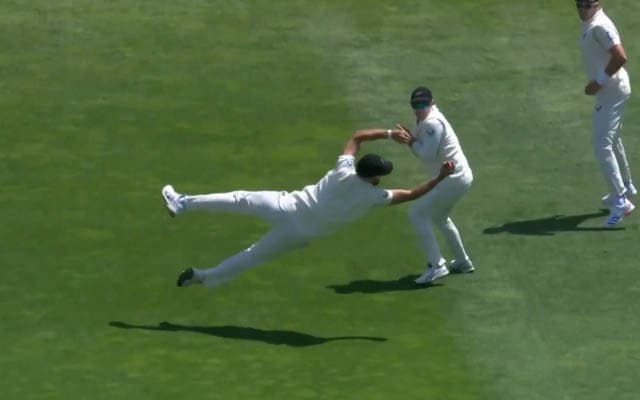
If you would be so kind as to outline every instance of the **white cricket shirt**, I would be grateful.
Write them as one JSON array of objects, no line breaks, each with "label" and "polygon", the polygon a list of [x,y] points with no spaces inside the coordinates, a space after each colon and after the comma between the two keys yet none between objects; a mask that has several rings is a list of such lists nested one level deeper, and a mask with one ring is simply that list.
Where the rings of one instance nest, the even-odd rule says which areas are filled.
[{"label": "white cricket shirt", "polygon": [[[621,38],[614,24],[601,8],[590,20],[582,21],[580,41],[583,54],[583,60],[587,75],[588,81],[595,81],[599,72],[605,69],[611,58],[609,51],[610,48],[621,43]],[[605,83],[605,88],[616,87],[622,82],[629,85],[629,79],[627,71],[622,67]]]},{"label": "white cricket shirt", "polygon": [[414,134],[416,139],[411,146],[412,152],[423,161],[430,176],[436,176],[439,172],[442,163],[447,160],[452,160],[455,164],[455,169],[452,177],[459,176],[471,171],[470,167],[460,145],[457,137],[452,127],[444,116],[439,110],[436,105],[432,105],[429,113],[426,119],[418,122]]},{"label": "white cricket shirt", "polygon": [[280,205],[284,209],[293,212],[294,223],[301,229],[310,234],[326,234],[330,233],[362,216],[374,206],[381,206],[389,204],[392,199],[392,192],[376,187],[360,178],[356,173],[353,156],[342,155],[338,158],[335,168],[329,171],[317,184],[306,186],[301,190],[288,193],[286,205]]}]

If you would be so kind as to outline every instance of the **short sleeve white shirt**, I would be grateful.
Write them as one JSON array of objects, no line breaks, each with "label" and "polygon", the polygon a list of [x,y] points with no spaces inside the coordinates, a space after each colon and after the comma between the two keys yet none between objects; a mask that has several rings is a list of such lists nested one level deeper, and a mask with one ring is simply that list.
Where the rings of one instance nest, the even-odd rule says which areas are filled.
[{"label": "short sleeve white shirt", "polygon": [[[595,81],[599,72],[605,69],[611,58],[609,51],[613,46],[621,44],[620,34],[611,19],[605,14],[603,10],[599,10],[590,20],[581,22],[581,31],[580,42],[583,54],[583,60],[587,75],[588,81]],[[628,83],[628,76],[625,68],[621,68],[613,76],[614,80],[626,80]]]},{"label": "short sleeve white shirt", "polygon": [[452,160],[455,164],[454,176],[470,171],[470,167],[461,147],[457,137],[452,127],[444,116],[439,110],[436,105],[432,105],[429,114],[426,119],[418,122],[416,126],[414,135],[416,140],[413,143],[411,147],[412,152],[425,164],[428,174],[435,176],[439,171],[440,167],[444,161]]},{"label": "short sleeve white shirt", "polygon": [[334,168],[328,172],[317,184],[307,186],[301,190],[290,193],[295,207],[294,217],[298,225],[308,232],[315,234],[324,234],[329,233],[350,222],[354,221],[368,212],[372,207],[388,205],[392,199],[392,192],[379,188],[365,181],[356,174],[354,157],[349,155],[341,155],[338,159]]}]

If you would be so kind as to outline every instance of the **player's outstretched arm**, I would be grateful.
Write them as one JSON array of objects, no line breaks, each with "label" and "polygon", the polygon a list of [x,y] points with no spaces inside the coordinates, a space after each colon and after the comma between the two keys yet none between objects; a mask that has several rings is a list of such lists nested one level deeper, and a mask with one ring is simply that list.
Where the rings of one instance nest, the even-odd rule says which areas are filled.
[{"label": "player's outstretched arm", "polygon": [[440,182],[453,173],[455,166],[452,161],[445,161],[442,165],[439,173],[437,177],[411,190],[392,190],[392,199],[389,205],[395,205],[414,200],[424,195],[430,191]]},{"label": "player's outstretched arm", "polygon": [[342,155],[350,155],[354,156],[358,153],[361,142],[383,139],[392,139],[398,143],[407,144],[411,138],[409,134],[402,130],[398,129],[393,130],[389,129],[368,129],[364,130],[359,130],[355,132],[347,142]]}]

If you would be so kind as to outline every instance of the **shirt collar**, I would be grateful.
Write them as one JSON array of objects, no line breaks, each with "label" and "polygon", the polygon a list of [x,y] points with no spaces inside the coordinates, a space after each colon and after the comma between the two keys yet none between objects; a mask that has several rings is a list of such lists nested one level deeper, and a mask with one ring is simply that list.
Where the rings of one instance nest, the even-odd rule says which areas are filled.
[{"label": "shirt collar", "polygon": [[588,26],[590,25],[604,12],[602,8],[600,8],[589,20],[583,21],[582,20],[582,25],[584,26]]}]

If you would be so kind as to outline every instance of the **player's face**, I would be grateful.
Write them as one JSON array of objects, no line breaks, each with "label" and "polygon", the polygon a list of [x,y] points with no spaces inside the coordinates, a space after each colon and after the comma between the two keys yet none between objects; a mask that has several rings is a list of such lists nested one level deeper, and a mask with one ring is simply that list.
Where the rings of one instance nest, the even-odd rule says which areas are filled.
[{"label": "player's face", "polygon": [[577,0],[576,5],[580,19],[586,21],[592,18],[599,8],[599,3],[594,3],[592,4],[587,2],[583,2],[579,0]]},{"label": "player's face", "polygon": [[374,177],[369,177],[363,178],[361,178],[367,182],[368,182],[374,186],[377,186],[380,182],[380,176],[372,176]]},{"label": "player's face", "polygon": [[418,121],[425,120],[430,110],[430,104],[424,103],[419,103],[417,104],[413,104],[412,107],[414,111],[414,113]]}]

